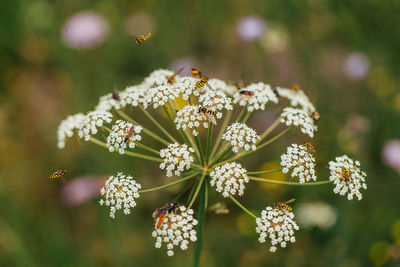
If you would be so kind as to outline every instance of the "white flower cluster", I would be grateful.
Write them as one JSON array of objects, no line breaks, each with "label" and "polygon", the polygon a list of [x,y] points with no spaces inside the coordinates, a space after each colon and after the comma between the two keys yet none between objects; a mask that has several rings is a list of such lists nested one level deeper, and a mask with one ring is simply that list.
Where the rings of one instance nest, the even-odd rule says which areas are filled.
[{"label": "white flower cluster", "polygon": [[282,210],[273,208],[269,206],[261,212],[261,217],[255,219],[257,224],[256,231],[259,235],[259,239],[258,239],[260,243],[265,243],[267,236],[271,241],[271,246],[269,250],[271,252],[276,252],[278,244],[283,248],[286,247],[288,241],[289,242],[294,243],[296,240],[294,234],[294,230],[299,230],[298,226],[294,220],[294,214],[286,210]]},{"label": "white flower cluster", "polygon": [[211,88],[216,91],[221,91],[225,93],[227,95],[232,97],[238,90],[235,86],[232,85],[225,82],[225,81],[218,79],[212,78],[210,79],[209,79],[208,83]]},{"label": "white flower cluster", "polygon": [[62,121],[58,128],[57,133],[58,139],[58,143],[57,145],[59,149],[61,149],[65,147],[65,142],[67,137],[72,137],[75,129],[79,129],[80,126],[82,122],[85,118],[85,114],[79,113],[77,114],[68,116],[65,120]]},{"label": "white flower cluster", "polygon": [[99,99],[99,101],[96,107],[95,108],[96,111],[109,111],[114,108],[115,109],[117,110],[121,108],[121,102],[113,98],[113,94],[111,93],[108,94],[103,96],[102,95]]},{"label": "white flower cluster", "polygon": [[233,108],[231,104],[231,98],[228,97],[221,91],[204,90],[206,91],[204,93],[200,95],[199,100],[199,104],[200,102],[201,106],[210,108],[214,110],[221,110],[225,109],[228,110],[232,110]]},{"label": "white flower cluster", "polygon": [[142,140],[140,134],[142,130],[142,126],[134,126],[132,123],[121,120],[117,120],[112,127],[112,132],[108,135],[106,144],[110,152],[118,151],[120,154],[124,154],[126,148],[129,146],[129,148],[134,148],[135,146],[134,142]]},{"label": "white flower cluster", "polygon": [[159,85],[159,86],[152,88],[150,88],[144,97],[143,101],[143,105],[146,109],[148,105],[152,105],[154,109],[155,108],[164,106],[167,102],[171,100],[171,101],[178,97],[179,97],[179,91],[175,90],[171,86],[167,85]]},{"label": "white flower cluster", "polygon": [[317,178],[315,174],[315,157],[311,154],[306,146],[302,145],[293,144],[287,148],[287,152],[281,156],[281,166],[283,167],[282,172],[287,174],[292,167],[293,169],[290,177],[298,177],[300,183],[304,183],[307,181],[314,180],[315,182]]},{"label": "white flower cluster", "polygon": [[342,195],[348,194],[347,199],[352,200],[355,194],[357,196],[358,200],[362,200],[362,195],[360,192],[360,188],[367,189],[367,186],[365,182],[366,173],[360,170],[360,165],[359,161],[354,161],[346,155],[340,157],[336,157],[335,161],[329,161],[330,176],[330,180],[335,184],[334,193]]},{"label": "white flower cluster", "polygon": [[242,123],[234,123],[229,126],[224,134],[223,133],[222,139],[227,141],[231,143],[233,152],[238,153],[242,148],[246,151],[251,149],[256,151],[256,142],[261,139],[257,134],[255,130]]},{"label": "white flower cluster", "polygon": [[197,220],[192,217],[194,213],[192,209],[187,209],[183,206],[180,206],[176,212],[167,213],[165,217],[163,222],[160,227],[152,232],[152,236],[156,239],[155,248],[161,248],[163,242],[165,243],[167,248],[167,256],[174,256],[174,247],[179,246],[182,250],[186,250],[188,247],[189,241],[195,242],[197,240],[196,231],[193,227],[198,224]]},{"label": "white flower cluster", "polygon": [[118,173],[117,176],[110,176],[105,185],[101,190],[101,195],[105,197],[105,200],[102,199],[98,202],[102,205],[110,206],[110,217],[115,218],[115,213],[117,210],[124,209],[124,214],[130,214],[130,209],[136,206],[135,199],[140,197],[138,192],[141,187],[141,185],[134,180],[132,176],[126,176],[122,173]]},{"label": "white flower cluster", "polygon": [[134,107],[138,106],[138,105],[143,103],[143,100],[146,93],[148,89],[145,87],[141,85],[135,85],[137,86],[132,86],[128,87],[123,91],[119,94],[121,99],[119,104],[123,107],[130,105]]},{"label": "white flower cluster", "polygon": [[[278,99],[271,88],[270,85],[260,82],[258,83],[250,84],[250,85],[235,93],[233,103],[237,103],[241,106],[247,106],[247,110],[250,112],[257,110],[264,110],[267,103],[271,101],[271,102],[278,103]],[[254,93],[253,95],[249,95],[241,94],[240,91],[248,91]]]},{"label": "white flower cluster", "polygon": [[244,194],[245,184],[249,182],[249,179],[247,175],[247,170],[243,168],[240,164],[235,162],[230,162],[232,163],[227,163],[221,166],[217,166],[210,174],[211,180],[210,182],[211,186],[216,186],[216,191],[221,192],[224,197],[228,197],[230,195],[236,195],[234,194],[242,195]]},{"label": "white flower cluster", "polygon": [[167,148],[160,150],[160,157],[164,159],[164,162],[160,164],[160,169],[166,169],[167,173],[166,175],[169,177],[173,175],[173,172],[176,176],[180,176],[181,172],[182,172],[186,169],[190,169],[190,165],[194,160],[191,155],[194,151],[193,147],[189,147],[185,144],[181,144],[176,143],[172,144],[169,144]]},{"label": "white flower cluster", "polygon": [[310,114],[316,110],[314,106],[310,101],[302,89],[296,90],[278,87],[276,88],[280,96],[285,98],[289,100],[290,101],[290,105],[294,107],[300,106],[302,110],[303,110],[308,114]]},{"label": "white flower cluster", "polygon": [[101,127],[105,123],[111,123],[113,115],[109,112],[103,111],[93,111],[88,113],[82,121],[82,122],[78,130],[78,135],[80,138],[84,138],[85,141],[89,141],[91,134],[95,135],[98,132],[97,127]]},{"label": "white flower cluster", "polygon": [[[200,126],[203,125],[204,128],[208,128],[211,120],[209,116],[213,116],[211,115],[207,115],[200,111],[199,113],[199,110],[200,106],[187,105],[176,113],[175,123],[178,130],[180,129],[185,130],[188,128],[192,130],[192,134],[196,136],[198,135],[198,131]],[[223,116],[221,112],[216,112],[216,118],[219,119]]]},{"label": "white flower cluster", "polygon": [[286,124],[287,126],[292,125],[299,126],[302,133],[308,134],[311,138],[314,136],[314,132],[317,131],[317,127],[318,126],[314,125],[314,121],[304,110],[289,107],[285,107],[281,115],[281,122]]}]

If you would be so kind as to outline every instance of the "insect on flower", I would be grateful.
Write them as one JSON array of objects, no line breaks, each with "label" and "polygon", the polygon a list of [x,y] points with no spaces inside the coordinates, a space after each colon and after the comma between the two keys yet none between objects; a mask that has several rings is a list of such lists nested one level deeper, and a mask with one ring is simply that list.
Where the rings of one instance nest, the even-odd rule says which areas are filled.
[{"label": "insect on flower", "polygon": [[276,87],[274,87],[276,86],[272,87],[272,89],[274,93],[276,96],[277,97],[278,97],[279,99],[280,95]]},{"label": "insect on flower", "polygon": [[307,142],[302,145],[307,148],[307,150],[311,153],[316,153],[315,147],[309,142]]},{"label": "insect on flower", "polygon": [[239,93],[243,95],[249,96],[253,96],[254,94],[254,92],[252,91],[245,90],[241,90]]},{"label": "insect on flower", "polygon": [[297,84],[293,84],[291,87],[292,90],[296,91],[296,92],[300,90],[300,86]]},{"label": "insect on flower", "polygon": [[146,41],[151,37],[151,33],[148,33],[137,37],[136,40],[136,44],[140,44]]},{"label": "insect on flower", "polygon": [[195,87],[198,89],[204,87],[208,82],[209,78],[204,76],[200,77],[200,80],[196,82]]},{"label": "insect on flower", "polygon": [[131,126],[127,134],[124,138],[124,143],[126,143],[132,135],[134,133],[135,127],[133,126]]},{"label": "insect on flower", "polygon": [[199,107],[198,112],[198,113],[202,113],[207,117],[209,121],[215,125],[217,125],[216,118],[216,113],[215,111],[210,109],[206,107]]},{"label": "insect on flower", "polygon": [[54,180],[55,179],[61,178],[66,174],[66,170],[58,170],[54,172],[50,175],[50,177],[49,178]]},{"label": "insect on flower", "polygon": [[158,208],[153,212],[152,217],[156,219],[155,225],[157,230],[162,224],[164,220],[166,215],[170,213],[175,212],[178,207],[179,209],[180,205],[178,203],[174,202],[173,203],[165,204],[163,207],[159,208]]},{"label": "insect on flower", "polygon": [[198,69],[192,68],[192,75],[198,78],[201,78],[201,73]]},{"label": "insect on flower", "polygon": [[311,113],[311,115],[315,122],[320,120],[321,117],[319,112],[315,111]]},{"label": "insect on flower", "polygon": [[176,76],[177,75],[185,68],[183,67],[179,69],[180,70],[174,72],[170,77],[168,77],[167,83],[169,84],[173,84]]},{"label": "insect on flower", "polygon": [[115,100],[120,101],[120,98],[118,90],[115,88],[112,93],[112,98]]},{"label": "insect on flower", "polygon": [[292,208],[288,205],[286,205],[293,202],[297,199],[290,199],[290,200],[283,202],[275,202],[274,204],[274,208],[280,210],[286,210],[290,212],[291,210],[292,212]]},{"label": "insect on flower", "polygon": [[351,181],[351,177],[350,173],[346,168],[342,167],[341,170],[341,176],[340,180],[345,182],[347,183]]}]

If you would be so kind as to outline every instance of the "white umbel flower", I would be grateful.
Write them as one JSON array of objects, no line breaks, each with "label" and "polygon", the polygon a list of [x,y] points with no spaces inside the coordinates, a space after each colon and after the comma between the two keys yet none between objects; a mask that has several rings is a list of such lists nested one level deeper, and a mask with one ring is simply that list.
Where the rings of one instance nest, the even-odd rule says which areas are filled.
[{"label": "white umbel flower", "polygon": [[143,85],[148,88],[153,88],[157,87],[161,85],[167,85],[168,83],[168,79],[174,72],[169,70],[161,69],[160,69],[152,72],[149,76],[145,78],[142,84]]},{"label": "white umbel flower", "polygon": [[183,206],[180,206],[175,212],[167,213],[165,217],[163,222],[160,227],[152,232],[152,236],[156,239],[155,247],[160,249],[163,243],[167,246],[167,256],[174,256],[174,247],[180,247],[181,250],[186,250],[188,247],[189,241],[195,242],[197,240],[196,231],[194,228],[198,223],[198,222],[193,216],[194,213],[192,209],[187,209]]},{"label": "white umbel flower", "polygon": [[362,195],[360,191],[361,188],[368,189],[365,180],[367,174],[359,169],[360,165],[359,161],[354,161],[346,155],[340,157],[336,157],[335,161],[330,161],[329,163],[330,175],[329,179],[335,184],[334,193],[342,195],[348,194],[347,195],[348,200],[352,200],[354,196],[357,196],[358,200],[362,200]]},{"label": "white umbel flower", "polygon": [[[257,110],[264,110],[267,103],[270,102],[278,103],[278,99],[271,88],[270,85],[261,82],[257,83],[251,84],[250,85],[235,93],[233,103],[237,103],[241,106],[247,106],[247,110],[250,112]],[[249,91],[255,94],[250,96],[243,94],[239,92],[243,90],[244,91]]]},{"label": "white umbel flower", "polygon": [[220,91],[205,90],[205,92],[199,96],[199,104],[200,102],[201,106],[210,108],[216,110],[224,110],[222,109],[228,110],[232,110],[233,108],[231,102],[231,98],[227,97],[224,92]]},{"label": "white umbel flower", "polygon": [[[204,128],[208,128],[211,122],[211,118],[209,116],[213,115],[207,115],[200,111],[199,110],[200,106],[187,105],[176,113],[176,117],[174,121],[178,130],[180,129],[184,130],[189,129],[191,130],[193,135],[197,137],[200,126],[203,126]],[[216,118],[219,119],[223,116],[221,112],[216,112]]]},{"label": "white umbel flower", "polygon": [[124,107],[128,105],[135,107],[143,103],[144,97],[146,94],[148,90],[148,88],[142,85],[138,85],[134,86],[131,86],[126,88],[124,91],[120,92],[120,99],[121,97],[120,104],[123,108]]},{"label": "white umbel flower", "polygon": [[57,133],[58,139],[58,143],[57,145],[59,149],[61,149],[65,147],[65,142],[67,137],[72,137],[74,133],[74,130],[78,129],[85,118],[85,114],[79,113],[77,114],[68,116],[66,119],[61,122],[58,128]]},{"label": "white umbel flower", "polygon": [[84,138],[85,142],[89,140],[91,135],[93,134],[94,135],[98,133],[97,127],[99,127],[103,126],[103,124],[112,122],[112,117],[113,117],[111,113],[110,112],[102,111],[93,111],[88,113],[82,121],[82,122],[78,130],[78,135],[80,138]]},{"label": "white umbel flower", "polygon": [[210,174],[211,180],[210,182],[211,186],[216,186],[216,191],[222,193],[223,197],[227,197],[230,195],[243,195],[245,188],[245,183],[249,183],[249,179],[247,175],[247,170],[243,168],[240,164],[235,162],[230,162],[232,163],[227,163],[221,166],[217,166]]},{"label": "white umbel flower", "polygon": [[99,203],[102,205],[110,206],[110,217],[115,218],[115,212],[119,210],[123,209],[124,214],[130,214],[130,209],[136,206],[135,200],[140,196],[138,192],[141,187],[141,185],[134,180],[132,176],[126,176],[122,173],[119,173],[115,176],[110,176],[106,182],[104,187],[100,191],[105,200],[101,199]]},{"label": "white umbel flower", "polygon": [[109,94],[102,96],[99,99],[99,101],[96,107],[95,108],[96,111],[109,111],[113,109],[117,110],[121,108],[121,106],[120,101],[113,98],[112,93],[109,93]]},{"label": "white umbel flower", "polygon": [[317,131],[317,127],[318,126],[314,125],[314,121],[304,110],[289,107],[285,107],[281,115],[281,122],[286,124],[287,126],[292,125],[299,126],[302,133],[307,134],[312,138],[313,138],[315,130],[316,131]]},{"label": "white umbel flower", "polygon": [[234,123],[228,127],[226,131],[222,136],[222,139],[227,141],[231,143],[233,152],[238,153],[243,149],[247,151],[251,149],[255,151],[257,142],[260,138],[257,134],[255,130],[242,123]]},{"label": "white umbel flower", "polygon": [[294,107],[300,106],[302,110],[303,110],[308,114],[310,114],[316,110],[314,106],[310,101],[308,97],[305,95],[304,91],[300,89],[296,90],[284,88],[277,87],[277,90],[280,96],[289,100],[290,101],[290,105]]},{"label": "white umbel flower", "polygon": [[165,160],[160,165],[160,169],[166,169],[167,173],[165,174],[169,177],[173,175],[180,176],[181,172],[182,172],[186,169],[190,169],[190,165],[194,160],[191,154],[195,150],[191,147],[189,147],[185,144],[181,144],[176,143],[172,144],[169,144],[167,148],[160,150],[160,157]]},{"label": "white umbel flower", "polygon": [[117,120],[112,127],[112,132],[108,135],[106,144],[110,152],[118,151],[120,154],[124,154],[126,148],[128,147],[132,149],[135,147],[135,141],[140,141],[141,139],[140,134],[142,130],[142,126],[134,126],[132,123],[121,120]]},{"label": "white umbel flower", "polygon": [[221,91],[227,95],[231,97],[236,93],[237,93],[238,89],[234,86],[225,82],[225,81],[218,79],[214,78],[210,78],[212,79],[209,79],[208,83],[211,88],[216,91]]},{"label": "white umbel flower", "polygon": [[286,247],[288,242],[294,243],[296,240],[294,234],[294,230],[299,230],[298,226],[294,220],[294,215],[291,211],[276,209],[269,206],[261,212],[261,217],[256,218],[256,225],[257,223],[256,232],[260,234],[258,239],[260,243],[265,243],[267,238],[269,238],[271,242],[271,246],[269,249],[270,252],[276,252],[278,244],[283,248]]},{"label": "white umbel flower", "polygon": [[302,145],[293,144],[287,148],[287,152],[281,156],[281,166],[283,167],[282,172],[287,174],[291,168],[292,170],[291,177],[298,177],[300,183],[304,183],[312,180],[316,181],[317,178],[315,174],[315,157],[311,154],[306,146]]},{"label": "white umbel flower", "polygon": [[147,108],[147,106],[152,105],[154,109],[155,108],[163,106],[169,101],[171,101],[178,97],[179,97],[179,91],[176,90],[172,87],[168,85],[159,85],[159,86],[152,88],[150,88],[144,97],[143,104],[144,108]]}]

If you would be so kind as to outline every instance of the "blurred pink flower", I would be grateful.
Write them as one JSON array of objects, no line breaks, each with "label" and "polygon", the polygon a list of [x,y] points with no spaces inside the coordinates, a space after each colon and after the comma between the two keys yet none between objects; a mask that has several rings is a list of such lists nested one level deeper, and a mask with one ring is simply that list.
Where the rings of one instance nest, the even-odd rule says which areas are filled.
[{"label": "blurred pink flower", "polygon": [[64,23],[62,31],[62,37],[66,45],[72,48],[80,50],[83,49],[90,49],[103,42],[109,30],[109,26],[106,20],[101,16],[91,11],[81,11],[72,16]]},{"label": "blurred pink flower", "polygon": [[106,179],[87,176],[78,177],[65,185],[61,191],[61,198],[64,203],[68,206],[76,206],[81,204],[95,197],[100,194],[100,190],[104,185]]},{"label": "blurred pink flower", "polygon": [[354,81],[358,81],[363,79],[368,73],[370,68],[370,64],[368,59],[364,54],[360,53],[351,53],[351,54],[347,56],[343,64],[342,68],[344,73],[347,78]]},{"label": "blurred pink flower", "polygon": [[400,173],[400,140],[389,140],[385,145],[382,152],[382,159],[385,164]]},{"label": "blurred pink flower", "polygon": [[237,33],[242,40],[248,42],[258,39],[262,37],[266,30],[266,23],[261,17],[255,16],[248,16],[239,20],[236,27]]}]

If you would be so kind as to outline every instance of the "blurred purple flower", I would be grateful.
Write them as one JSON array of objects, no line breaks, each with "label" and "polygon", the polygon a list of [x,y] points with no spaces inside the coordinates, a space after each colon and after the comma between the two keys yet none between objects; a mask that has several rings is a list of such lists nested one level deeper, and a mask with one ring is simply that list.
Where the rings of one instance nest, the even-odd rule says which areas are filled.
[{"label": "blurred purple flower", "polygon": [[368,59],[364,54],[360,53],[351,53],[351,54],[347,56],[344,62],[342,67],[344,73],[347,78],[354,81],[358,81],[363,79],[368,74],[370,67],[370,63]]},{"label": "blurred purple flower", "polygon": [[61,191],[61,198],[64,203],[68,206],[76,206],[81,204],[95,197],[100,194],[100,189],[105,185],[105,179],[101,178],[101,179],[88,176],[82,176],[73,180],[64,186]]},{"label": "blurred purple flower", "polygon": [[72,48],[80,50],[83,49],[90,49],[103,42],[109,30],[109,26],[106,20],[101,16],[91,11],[81,11],[72,16],[64,23],[62,31],[62,37],[66,45]]},{"label": "blurred purple flower", "polygon": [[180,74],[179,75],[183,76],[187,75],[191,75],[191,68],[197,68],[198,66],[198,65],[194,59],[190,57],[187,57],[183,58],[179,58],[175,60],[169,65],[169,69],[172,70],[178,70],[183,67],[184,68]]},{"label": "blurred purple flower", "polygon": [[382,159],[385,164],[390,167],[397,171],[400,175],[400,140],[389,140],[385,145],[382,152]]},{"label": "blurred purple flower", "polygon": [[236,31],[237,29],[237,33],[242,40],[248,42],[261,38],[266,30],[266,22],[261,18],[257,16],[250,16],[242,18],[238,21]]}]

